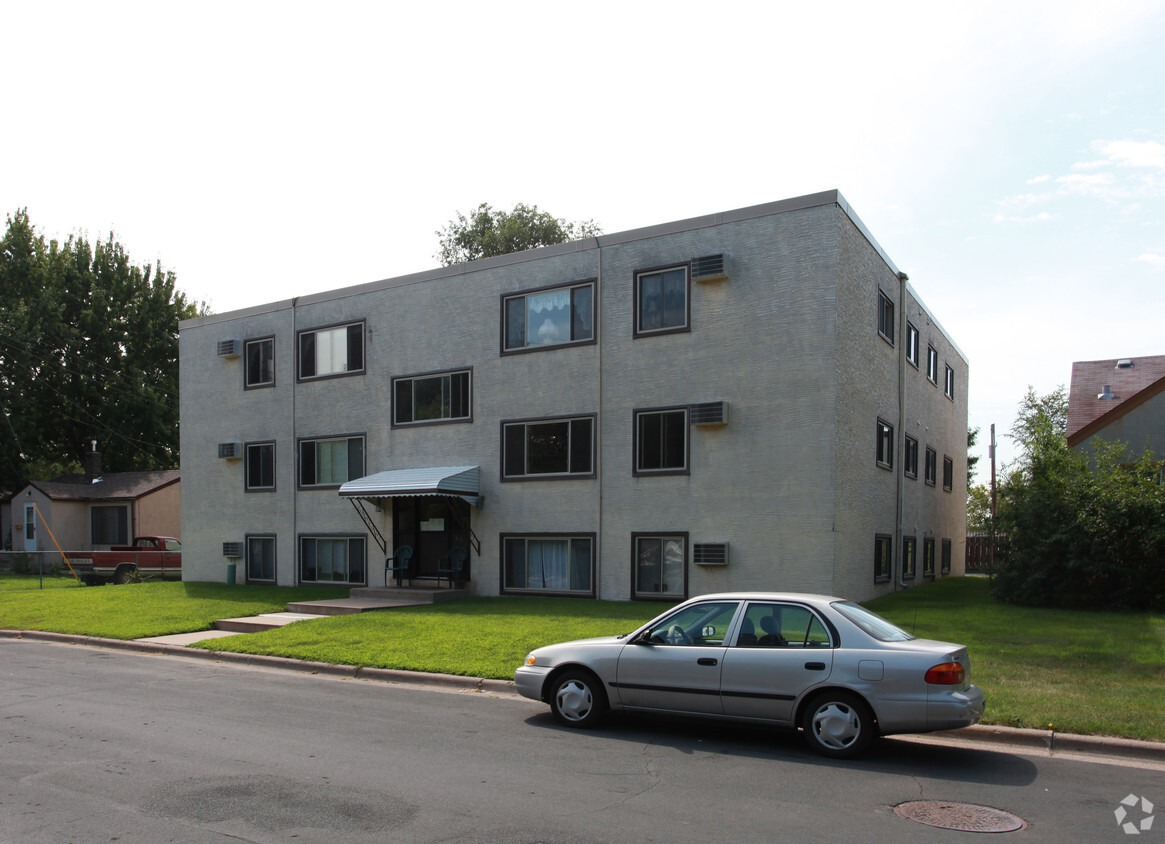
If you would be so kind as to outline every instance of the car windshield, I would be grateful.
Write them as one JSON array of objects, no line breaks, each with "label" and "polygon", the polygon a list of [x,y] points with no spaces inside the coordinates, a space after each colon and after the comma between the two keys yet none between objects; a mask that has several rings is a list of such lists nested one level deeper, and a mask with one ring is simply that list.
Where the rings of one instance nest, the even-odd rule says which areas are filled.
[{"label": "car windshield", "polygon": [[850,602],[834,602],[832,607],[866,633],[877,640],[887,642],[912,640],[914,636],[878,615],[857,604]]}]

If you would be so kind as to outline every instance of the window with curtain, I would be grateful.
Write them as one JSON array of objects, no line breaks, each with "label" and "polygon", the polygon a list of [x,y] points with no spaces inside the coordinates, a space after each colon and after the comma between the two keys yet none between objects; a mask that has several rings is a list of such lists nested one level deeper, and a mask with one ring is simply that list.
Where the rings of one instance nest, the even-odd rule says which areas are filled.
[{"label": "window with curtain", "polygon": [[593,595],[593,538],[588,536],[503,535],[503,592],[548,592]]},{"label": "window with curtain", "polygon": [[640,272],[635,274],[635,301],[636,305],[635,336],[688,330],[689,275],[687,266]]},{"label": "window with curtain", "polygon": [[680,599],[686,596],[686,553],[687,535],[634,534],[633,539],[634,565],[634,597]]},{"label": "window with curtain", "polygon": [[299,478],[300,486],[336,486],[364,475],[364,438],[354,437],[304,440],[300,442]]},{"label": "window with curtain", "polygon": [[298,377],[302,380],[327,376],[356,374],[364,371],[364,322],[300,332],[298,336]]},{"label": "window with curtain", "polygon": [[586,282],[551,289],[508,296],[503,299],[503,353],[594,341],[594,282]]},{"label": "window with curtain", "polygon": [[360,536],[330,537],[302,536],[300,540],[300,582],[309,583],[363,584],[365,580],[365,538]]}]

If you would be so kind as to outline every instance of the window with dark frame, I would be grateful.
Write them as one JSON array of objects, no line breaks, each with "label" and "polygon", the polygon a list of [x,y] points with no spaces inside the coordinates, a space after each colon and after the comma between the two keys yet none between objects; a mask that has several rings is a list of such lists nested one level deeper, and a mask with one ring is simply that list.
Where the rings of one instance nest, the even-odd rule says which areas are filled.
[{"label": "window with dark frame", "polygon": [[246,445],[245,478],[245,490],[250,491],[270,491],[275,489],[275,442],[266,442],[264,443],[250,443]]},{"label": "window with dark frame", "polygon": [[944,455],[943,462],[943,487],[944,491],[951,492],[953,488],[953,461],[951,457]]},{"label": "window with dark frame", "polygon": [[946,364],[945,369],[944,392],[947,397],[953,400],[955,395],[955,374],[953,368]]},{"label": "window with dark frame", "polygon": [[589,281],[505,296],[502,301],[502,353],[592,342],[595,338],[594,313],[594,281]]},{"label": "window with dark frame", "polygon": [[300,583],[361,584],[366,583],[366,541],[364,536],[316,536],[306,535],[299,538],[300,560]]},{"label": "window with dark frame", "polygon": [[927,356],[927,379],[937,386],[938,381],[938,356],[937,352],[933,346],[928,345]]},{"label": "window with dark frame", "polygon": [[334,376],[358,374],[364,372],[364,322],[355,322],[342,325],[298,332],[298,379],[303,380]]},{"label": "window with dark frame", "polygon": [[503,534],[501,538],[503,559],[502,593],[554,593],[567,595],[594,596],[594,535],[581,535]]},{"label": "window with dark frame", "polygon": [[912,324],[907,321],[907,344],[906,348],[907,362],[918,369],[920,350],[919,346],[920,340],[920,335],[918,329]]},{"label": "window with dark frame", "polygon": [[633,597],[639,599],[665,599],[678,600],[686,597],[687,581],[687,534],[658,534],[636,533],[632,536],[634,564],[633,575]]},{"label": "window with dark frame", "polygon": [[128,545],[128,508],[123,505],[95,505],[90,508],[91,524],[91,545]]},{"label": "window with dark frame", "polygon": [[468,421],[471,417],[471,379],[469,370],[397,378],[393,378],[393,426],[448,421]]},{"label": "window with dark frame", "polygon": [[583,417],[533,420],[503,423],[502,464],[502,480],[537,479],[575,476],[594,477],[593,440],[594,417]]},{"label": "window with dark frame", "polygon": [[688,407],[635,411],[635,459],[634,474],[686,473],[688,469]]},{"label": "window with dark frame", "polygon": [[935,539],[932,537],[924,538],[923,549],[923,576],[933,577],[935,574]]},{"label": "window with dark frame", "polygon": [[687,331],[689,327],[689,273],[687,264],[668,268],[643,271],[635,273],[635,325],[634,336],[639,337],[654,334]]},{"label": "window with dark frame", "polygon": [[917,562],[916,559],[916,538],[912,536],[903,537],[902,543],[902,579],[915,579]]},{"label": "window with dark frame", "polygon": [[247,536],[246,541],[246,578],[248,583],[255,582],[275,582],[275,560],[276,540],[275,536]]},{"label": "window with dark frame", "polygon": [[932,447],[927,447],[925,451],[924,479],[926,484],[932,486],[936,485],[937,481],[937,453]]},{"label": "window with dark frame", "polygon": [[877,441],[876,448],[876,462],[878,466],[889,469],[893,468],[893,456],[894,434],[893,426],[883,420],[879,419],[876,428]]},{"label": "window with dark frame", "polygon": [[883,292],[879,290],[878,313],[878,333],[892,345],[894,344],[895,333],[894,324],[894,302]]},{"label": "window with dark frame", "polygon": [[904,441],[904,452],[903,459],[905,476],[917,479],[918,473],[918,440],[906,434]]},{"label": "window with dark frame", "polygon": [[274,338],[265,338],[254,340],[250,340],[245,343],[245,388],[251,388],[274,386],[275,379]]},{"label": "window with dark frame", "polygon": [[950,573],[952,560],[952,543],[950,539],[943,539],[941,545],[941,573],[945,575]]},{"label": "window with dark frame", "polygon": [[306,439],[299,442],[299,486],[304,487],[325,487],[336,486],[364,476],[364,439],[361,435],[348,437]]},{"label": "window with dark frame", "polygon": [[875,538],[875,582],[887,581],[891,578],[892,572],[893,550],[893,537],[886,534],[878,534]]}]

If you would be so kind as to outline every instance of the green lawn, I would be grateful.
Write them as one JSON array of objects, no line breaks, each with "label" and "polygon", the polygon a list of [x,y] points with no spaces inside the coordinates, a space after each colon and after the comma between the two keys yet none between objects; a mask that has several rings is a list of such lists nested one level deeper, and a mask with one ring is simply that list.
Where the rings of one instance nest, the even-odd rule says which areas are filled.
[{"label": "green lawn", "polygon": [[[946,579],[870,602],[871,608],[920,636],[964,643],[970,650],[973,680],[987,693],[988,707],[984,723],[1054,729],[1064,732],[1165,740],[1165,617],[1143,614],[1092,613],[1029,609],[1000,604],[990,597],[986,578]],[[667,605],[549,598],[477,598],[428,606],[321,619],[263,632],[207,641],[198,647],[327,662],[507,679],[531,648],[556,641],[626,632],[664,610]],[[210,628],[214,620],[284,610],[288,602],[345,594],[329,588],[232,586],[202,583],[154,583],[86,588],[64,578],[46,578],[43,591],[36,578],[0,574],[0,628],[33,629],[128,639]]]}]

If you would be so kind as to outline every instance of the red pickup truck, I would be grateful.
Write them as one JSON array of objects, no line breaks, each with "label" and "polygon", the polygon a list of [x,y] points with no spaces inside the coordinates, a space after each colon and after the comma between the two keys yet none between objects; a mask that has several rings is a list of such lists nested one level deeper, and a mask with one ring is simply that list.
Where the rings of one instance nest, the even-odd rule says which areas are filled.
[{"label": "red pickup truck", "polygon": [[160,536],[137,536],[131,546],[113,546],[107,551],[69,552],[66,556],[77,575],[91,585],[108,581],[120,584],[130,583],[138,577],[147,578],[181,579],[181,543],[177,538]]}]

